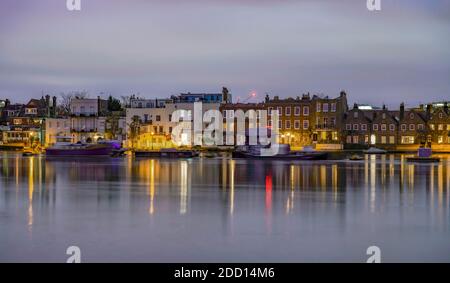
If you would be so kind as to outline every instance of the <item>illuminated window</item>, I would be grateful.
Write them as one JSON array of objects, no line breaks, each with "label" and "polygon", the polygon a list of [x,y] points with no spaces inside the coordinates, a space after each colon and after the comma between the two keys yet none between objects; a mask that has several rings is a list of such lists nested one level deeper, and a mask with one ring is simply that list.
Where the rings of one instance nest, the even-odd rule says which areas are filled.
[{"label": "illuminated window", "polygon": [[382,144],[386,144],[386,136],[381,136],[381,142]]},{"label": "illuminated window", "polygon": [[401,143],[404,144],[414,144],[414,137],[412,136],[402,136],[401,139]]},{"label": "illuminated window", "polygon": [[430,128],[431,130],[435,130],[435,125],[434,124],[430,124]]},{"label": "illuminated window", "polygon": [[357,136],[353,136],[353,143],[355,144],[359,143],[359,137]]},{"label": "illuminated window", "polygon": [[389,143],[391,144],[395,144],[395,137],[393,136],[389,136]]},{"label": "illuminated window", "polygon": [[438,142],[439,144],[443,143],[443,136],[438,136]]},{"label": "illuminated window", "polygon": [[[439,124],[438,126],[438,130],[441,131],[443,130],[443,124]],[[442,113],[441,112],[441,114],[442,114]]]}]

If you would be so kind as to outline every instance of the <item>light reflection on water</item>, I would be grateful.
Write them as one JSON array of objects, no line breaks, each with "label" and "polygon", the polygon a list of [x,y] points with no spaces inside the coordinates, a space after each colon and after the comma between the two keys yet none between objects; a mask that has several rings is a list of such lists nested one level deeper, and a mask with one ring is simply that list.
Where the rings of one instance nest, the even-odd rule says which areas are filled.
[{"label": "light reflection on water", "polygon": [[141,159],[47,159],[41,156],[27,157],[12,153],[0,153],[0,261],[65,261],[65,247],[79,244],[85,261],[269,261],[366,261],[365,249],[371,245],[380,245],[385,261],[450,261],[450,232],[449,213],[450,159],[446,155],[439,164],[416,164],[407,162],[404,155],[371,155],[360,161],[328,161],[308,162],[235,160],[228,158],[206,158],[187,160]]}]

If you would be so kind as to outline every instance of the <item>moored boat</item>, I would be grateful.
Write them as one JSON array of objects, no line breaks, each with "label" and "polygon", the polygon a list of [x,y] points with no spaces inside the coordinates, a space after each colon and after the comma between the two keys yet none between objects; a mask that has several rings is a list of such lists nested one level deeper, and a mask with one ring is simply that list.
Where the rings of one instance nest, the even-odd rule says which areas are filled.
[{"label": "moored boat", "polygon": [[49,156],[110,156],[112,152],[115,148],[112,143],[87,144],[79,142],[77,143],[70,143],[71,137],[57,137],[57,141],[55,145],[46,149],[46,155]]},{"label": "moored boat", "polygon": [[326,152],[310,151],[309,149],[308,151],[292,152],[289,145],[280,144],[279,147],[278,153],[273,155],[266,155],[262,154],[261,149],[265,148],[265,146],[256,145],[254,146],[245,146],[237,149],[236,151],[232,152],[232,157],[235,158],[258,159],[277,160],[323,160],[327,159],[328,155]]},{"label": "moored boat", "polygon": [[135,157],[140,157],[159,158],[191,158],[199,156],[198,152],[190,150],[165,149],[160,149],[162,150],[148,151],[135,151],[134,153]]},{"label": "moored boat", "polygon": [[427,148],[423,147],[425,148],[419,148],[417,156],[412,157],[408,157],[405,159],[409,162],[427,163],[431,163],[440,162],[440,158],[436,157],[432,157],[432,152],[431,148]]},{"label": "moored boat", "polygon": [[369,149],[364,151],[365,154],[385,154],[388,152],[385,150],[374,147],[370,147]]}]

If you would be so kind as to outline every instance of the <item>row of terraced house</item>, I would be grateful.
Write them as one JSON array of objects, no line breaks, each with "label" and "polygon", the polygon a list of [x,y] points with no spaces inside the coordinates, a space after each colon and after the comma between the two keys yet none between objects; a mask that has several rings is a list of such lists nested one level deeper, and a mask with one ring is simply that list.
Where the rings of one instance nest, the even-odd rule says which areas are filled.
[{"label": "row of terraced house", "polygon": [[202,114],[209,110],[219,110],[223,115],[223,129],[227,130],[236,126],[235,110],[253,110],[257,113],[265,109],[267,115],[267,127],[273,127],[272,114],[275,109],[279,115],[278,127],[280,131],[279,142],[291,145],[294,149],[312,145],[320,150],[363,149],[372,146],[393,150],[413,150],[423,145],[428,145],[439,151],[450,151],[450,114],[447,102],[434,103],[406,109],[403,103],[396,109],[389,109],[385,106],[378,108],[355,104],[349,109],[347,99],[347,94],[343,91],[334,97],[307,93],[294,98],[283,98],[266,95],[263,101],[256,103],[247,103],[233,102],[231,93],[225,87],[220,93],[183,93],[166,98],[142,98],[133,96],[127,105],[123,105],[123,111],[114,111],[108,108],[108,100],[100,98],[73,98],[67,110],[57,105],[56,97],[44,96],[40,99],[32,99],[26,104],[13,104],[8,100],[0,100],[0,145],[24,145],[37,141],[45,146],[54,144],[58,136],[70,136],[74,142],[95,142],[100,139],[115,139],[123,141],[126,146],[143,149],[155,149],[175,146],[171,140],[171,134],[177,123],[173,122],[172,115],[175,110],[183,110],[182,121],[191,121],[195,102],[202,102]]}]

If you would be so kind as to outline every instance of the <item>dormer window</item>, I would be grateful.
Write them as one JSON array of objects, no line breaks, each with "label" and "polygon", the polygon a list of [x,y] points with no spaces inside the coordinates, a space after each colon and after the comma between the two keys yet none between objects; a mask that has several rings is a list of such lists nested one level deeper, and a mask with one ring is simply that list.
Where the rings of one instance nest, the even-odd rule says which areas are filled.
[{"label": "dormer window", "polygon": [[410,115],[410,119],[414,119],[414,114],[412,112]]}]

